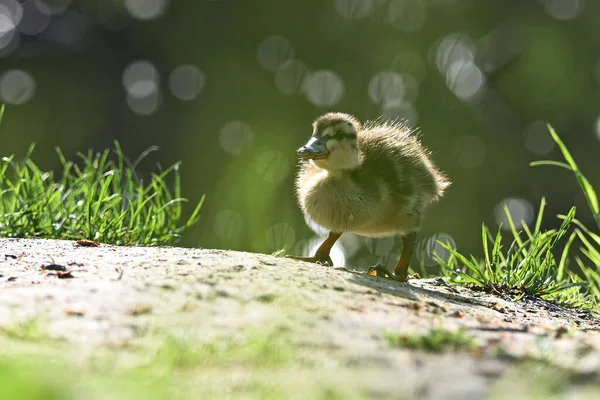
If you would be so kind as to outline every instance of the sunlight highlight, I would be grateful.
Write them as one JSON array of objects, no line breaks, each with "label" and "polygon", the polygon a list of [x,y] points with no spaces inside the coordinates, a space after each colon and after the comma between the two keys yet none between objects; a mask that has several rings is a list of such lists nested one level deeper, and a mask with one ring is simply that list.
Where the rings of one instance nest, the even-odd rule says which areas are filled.
[{"label": "sunlight highlight", "polygon": [[36,88],[36,83],[32,76],[27,72],[20,70],[10,70],[0,75],[0,96],[3,102],[16,105],[20,105],[29,102],[34,95]]}]

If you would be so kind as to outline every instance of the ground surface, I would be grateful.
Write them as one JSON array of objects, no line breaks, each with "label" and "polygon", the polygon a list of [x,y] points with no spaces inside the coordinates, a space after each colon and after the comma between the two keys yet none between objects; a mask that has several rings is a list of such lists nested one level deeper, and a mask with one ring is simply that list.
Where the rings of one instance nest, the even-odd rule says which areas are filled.
[{"label": "ground surface", "polygon": [[[412,280],[407,284],[266,255],[217,250],[99,246],[85,248],[68,241],[0,239],[0,343],[4,359],[58,359],[69,371],[69,394],[83,399],[89,377],[95,370],[88,365],[100,354],[112,354],[109,370],[127,371],[149,362],[146,358],[163,350],[166,337],[181,344],[175,369],[166,372],[179,398],[195,398],[202,393],[215,398],[402,398],[442,399],[523,398],[600,398],[600,322],[589,312],[568,310],[535,298],[514,302],[433,280]],[[469,343],[458,349],[450,348],[457,343],[422,345],[410,340],[441,331],[455,332]],[[59,278],[59,272],[41,269],[51,264],[62,265],[72,273]],[[184,376],[188,392],[177,389],[175,377]],[[151,372],[161,379],[160,368]],[[0,361],[0,383],[4,378]],[[429,352],[418,347],[433,347]],[[103,398],[118,398],[107,393]]]}]

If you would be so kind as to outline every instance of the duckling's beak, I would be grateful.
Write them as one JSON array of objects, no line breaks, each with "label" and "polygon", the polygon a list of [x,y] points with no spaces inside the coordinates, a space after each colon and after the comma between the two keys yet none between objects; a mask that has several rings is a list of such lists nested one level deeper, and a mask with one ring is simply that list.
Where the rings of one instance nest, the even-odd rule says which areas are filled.
[{"label": "duckling's beak", "polygon": [[307,144],[297,150],[297,152],[301,159],[324,159],[328,157],[329,152],[327,148],[323,139],[318,137],[312,137],[307,143]]}]

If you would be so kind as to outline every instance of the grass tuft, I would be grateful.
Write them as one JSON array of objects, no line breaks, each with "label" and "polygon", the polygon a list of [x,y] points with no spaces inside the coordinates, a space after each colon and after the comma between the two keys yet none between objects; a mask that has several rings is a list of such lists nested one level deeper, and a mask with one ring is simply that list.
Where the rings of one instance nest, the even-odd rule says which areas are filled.
[{"label": "grass tuft", "polygon": [[[568,214],[559,216],[563,221],[557,230],[540,231],[546,202],[542,198],[536,222],[533,230],[523,223],[523,231],[518,231],[509,210],[505,207],[505,213],[512,237],[510,246],[506,252],[502,251],[504,239],[500,229],[493,238],[484,224],[482,228],[482,241],[484,260],[479,260],[472,256],[467,257],[444,243],[439,243],[452,254],[448,260],[437,257],[445,275],[454,282],[480,286],[490,292],[518,299],[526,295],[544,297],[565,305],[583,308],[600,309],[600,236],[589,229],[575,217],[575,207],[571,208]],[[598,229],[600,230],[600,212],[597,193],[583,174],[566,146],[552,127],[548,125],[551,136],[558,146],[566,162],[550,161],[537,161],[530,164],[534,166],[549,165],[568,169],[574,173],[585,197]],[[575,238],[579,240],[583,245],[580,249],[590,265],[583,261],[581,257],[575,257],[582,276],[569,269],[572,247]],[[558,243],[564,244],[561,255],[556,257]],[[568,233],[572,224],[576,227],[572,233]]]},{"label": "grass tuft", "polygon": [[292,348],[284,341],[278,332],[259,332],[249,334],[242,338],[226,338],[198,344],[183,338],[167,337],[163,345],[156,354],[157,359],[162,366],[168,366],[173,369],[197,367],[207,368],[224,367],[230,367],[234,365],[244,365],[256,368],[276,368],[284,366],[294,359]]},{"label": "grass tuft", "polygon": [[465,330],[449,331],[443,329],[435,328],[422,335],[400,335],[386,332],[385,337],[389,344],[395,347],[423,350],[434,352],[455,351],[474,351],[477,347],[473,337],[468,334]]},{"label": "grass tuft", "polygon": [[0,327],[0,334],[10,339],[22,341],[36,341],[44,339],[46,336],[41,326],[41,321],[37,318],[31,318],[31,319],[20,321],[4,327]]},{"label": "grass tuft", "polygon": [[[587,308],[591,308],[596,310],[600,310],[600,235],[594,232],[577,219],[573,219],[573,223],[577,226],[573,235],[577,237],[582,245],[579,249],[581,253],[585,257],[575,257],[576,262],[581,270],[584,277],[588,285],[587,295],[585,301]],[[557,166],[571,171],[575,176],[579,184],[593,218],[596,225],[597,231],[600,231],[600,210],[597,192],[579,168],[569,150],[560,137],[550,125],[547,125],[550,133],[560,150],[566,163],[549,160],[536,161],[531,163],[530,166]],[[558,216],[565,219],[565,216]]]},{"label": "grass tuft", "polygon": [[553,252],[558,244],[566,235],[575,215],[575,207],[571,209],[558,230],[540,231],[545,202],[542,198],[539,215],[533,232],[523,224],[524,233],[517,231],[509,209],[504,210],[511,230],[512,242],[508,250],[504,253],[502,243],[503,239],[500,227],[493,240],[486,226],[482,225],[482,243],[484,254],[484,260],[478,260],[473,257],[467,258],[458,251],[444,243],[440,244],[450,252],[451,256],[448,261],[436,256],[446,275],[454,282],[472,284],[481,286],[488,292],[519,299],[526,295],[545,297],[577,287],[586,286],[584,281],[574,281],[572,275],[565,272],[566,257],[570,247],[570,239],[560,258],[556,259]]},{"label": "grass tuft", "polygon": [[[79,153],[80,163],[66,160],[60,149],[56,149],[63,170],[55,175],[53,171],[43,172],[31,158],[35,145],[30,147],[22,160],[16,160],[13,155],[0,159],[0,237],[23,238],[88,239],[116,245],[167,245],[175,243],[184,231],[198,221],[204,197],[198,203],[189,218],[182,222],[182,203],[188,201],[181,197],[180,164],[176,164],[152,174],[146,183],[136,172],[138,163],[156,148],[150,148],[131,164],[125,157],[119,143],[114,141],[115,149],[97,153],[90,151],[86,154]],[[168,178],[174,178],[174,190],[170,189],[167,183]]]}]

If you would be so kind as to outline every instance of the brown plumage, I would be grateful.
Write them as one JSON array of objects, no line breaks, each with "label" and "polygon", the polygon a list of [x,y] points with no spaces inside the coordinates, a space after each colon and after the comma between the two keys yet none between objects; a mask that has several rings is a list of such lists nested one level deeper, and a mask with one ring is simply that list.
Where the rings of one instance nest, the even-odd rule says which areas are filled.
[{"label": "brown plumage", "polygon": [[416,234],[420,227],[426,207],[441,198],[450,181],[434,165],[430,159],[430,152],[421,145],[414,132],[405,123],[394,121],[373,121],[362,124],[351,115],[340,113],[328,113],[314,120],[311,141],[297,151],[302,159],[296,182],[296,194],[303,213],[314,222],[330,231],[330,235],[314,257],[300,258],[308,261],[331,262],[329,252],[335,241],[344,231],[370,237],[401,236],[404,244],[403,255],[393,273],[378,266],[370,272],[377,272],[394,279],[405,280]]}]

